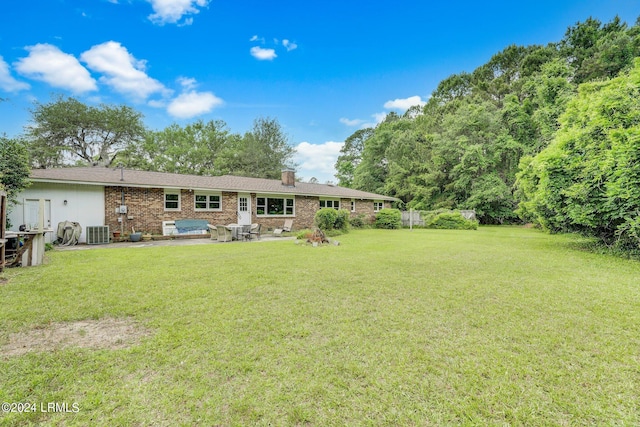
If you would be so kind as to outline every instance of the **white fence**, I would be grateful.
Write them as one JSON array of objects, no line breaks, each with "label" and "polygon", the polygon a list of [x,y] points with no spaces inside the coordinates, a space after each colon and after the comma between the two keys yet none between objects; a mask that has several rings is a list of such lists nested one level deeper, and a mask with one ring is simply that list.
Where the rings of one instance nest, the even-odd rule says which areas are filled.
[{"label": "white fence", "polygon": [[[425,222],[420,211],[402,211],[402,225],[407,227],[411,225],[418,226],[424,226]],[[475,210],[459,210],[462,216],[469,220],[476,220],[476,215]]]}]

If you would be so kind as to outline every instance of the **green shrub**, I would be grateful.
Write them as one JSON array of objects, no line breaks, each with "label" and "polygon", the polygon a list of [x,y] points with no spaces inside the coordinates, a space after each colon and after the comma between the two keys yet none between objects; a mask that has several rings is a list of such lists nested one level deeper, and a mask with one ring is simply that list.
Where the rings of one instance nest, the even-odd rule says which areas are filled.
[{"label": "green shrub", "polygon": [[334,223],[334,229],[344,232],[348,231],[349,224],[350,212],[344,209],[341,209],[337,211],[336,219]]},{"label": "green shrub", "polygon": [[442,212],[444,213],[437,214],[426,223],[427,228],[440,229],[453,229],[476,230],[479,224],[475,221],[468,220],[462,216],[459,212]]},{"label": "green shrub", "polygon": [[348,231],[349,219],[350,213],[345,210],[336,210],[332,208],[322,208],[316,212],[314,219],[315,225],[320,229],[324,231],[339,230],[343,232]]},{"label": "green shrub", "polygon": [[443,213],[455,213],[458,211],[454,211],[449,209],[441,208],[441,209],[426,211],[421,211],[421,216],[424,222],[425,226],[435,219],[437,216]]},{"label": "green shrub", "polygon": [[376,216],[375,220],[375,224],[376,228],[385,229],[398,229],[402,227],[401,212],[397,209],[384,208],[380,210]]},{"label": "green shrub", "polygon": [[314,222],[316,226],[320,229],[324,231],[328,230],[333,229],[337,218],[337,211],[332,208],[320,208],[316,213],[314,218]]},{"label": "green shrub", "polygon": [[366,225],[364,217],[364,214],[360,214],[357,216],[349,218],[349,225],[353,228],[363,229]]}]

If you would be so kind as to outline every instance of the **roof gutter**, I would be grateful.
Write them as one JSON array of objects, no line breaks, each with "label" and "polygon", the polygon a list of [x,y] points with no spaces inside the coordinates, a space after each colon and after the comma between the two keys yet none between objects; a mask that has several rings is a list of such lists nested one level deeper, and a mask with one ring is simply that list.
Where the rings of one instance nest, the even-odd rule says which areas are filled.
[{"label": "roof gutter", "polygon": [[131,183],[126,184],[118,182],[102,182],[80,181],[59,180],[42,178],[31,178],[32,182],[63,184],[74,185],[83,185],[105,187],[103,186],[120,187],[157,188],[176,190],[186,189],[196,191],[213,192],[211,191],[224,192],[249,193],[271,195],[285,195],[290,194],[299,196],[314,197],[329,197],[345,199],[370,200],[400,201],[400,199],[387,196],[375,197],[357,197],[318,193],[304,193],[297,191],[292,191],[296,187],[283,187],[290,191],[269,191],[240,189],[228,188],[224,189],[207,187],[190,187],[186,188],[178,186],[166,186]]}]

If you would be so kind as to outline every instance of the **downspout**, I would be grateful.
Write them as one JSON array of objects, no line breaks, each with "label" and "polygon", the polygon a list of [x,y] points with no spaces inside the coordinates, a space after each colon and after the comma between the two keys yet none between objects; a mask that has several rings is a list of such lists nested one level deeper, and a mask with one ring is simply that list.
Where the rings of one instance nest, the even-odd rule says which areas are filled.
[{"label": "downspout", "polygon": [[[121,222],[120,220],[121,226],[121,236],[125,235],[124,234],[124,215],[121,211],[120,214]],[[123,206],[125,205],[125,201],[124,190],[125,189],[121,188],[121,206]]]}]

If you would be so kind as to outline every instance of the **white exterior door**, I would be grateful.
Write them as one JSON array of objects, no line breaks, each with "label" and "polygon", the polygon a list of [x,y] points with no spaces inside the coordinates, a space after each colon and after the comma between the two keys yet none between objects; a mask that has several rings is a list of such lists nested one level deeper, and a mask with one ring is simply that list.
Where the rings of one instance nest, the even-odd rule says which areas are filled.
[{"label": "white exterior door", "polygon": [[[35,229],[38,225],[40,216],[39,218],[40,199],[24,199],[24,219],[28,229]],[[51,229],[52,226],[51,221],[51,200],[45,200],[44,210],[44,227],[47,229]]]},{"label": "white exterior door", "polygon": [[251,225],[251,199],[250,194],[240,193],[238,195],[238,225]]}]

